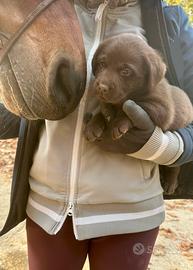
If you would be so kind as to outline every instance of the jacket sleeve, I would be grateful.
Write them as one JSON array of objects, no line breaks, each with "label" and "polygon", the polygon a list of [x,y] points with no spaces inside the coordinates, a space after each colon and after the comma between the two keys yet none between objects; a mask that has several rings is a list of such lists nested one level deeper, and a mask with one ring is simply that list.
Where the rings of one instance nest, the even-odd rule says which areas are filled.
[{"label": "jacket sleeve", "polygon": [[0,139],[9,139],[13,138],[18,137],[20,124],[20,117],[17,116],[10,112],[5,108],[3,104],[0,103]]},{"label": "jacket sleeve", "polygon": [[[179,31],[179,35],[182,53],[183,54],[184,66],[184,89],[191,99],[193,104],[193,28],[190,23],[188,17],[181,7],[178,7],[178,11]],[[181,165],[190,161],[193,161],[193,123],[184,128],[176,131],[181,135],[181,137],[184,143],[184,149],[183,153],[180,157],[172,166],[174,166]]]}]

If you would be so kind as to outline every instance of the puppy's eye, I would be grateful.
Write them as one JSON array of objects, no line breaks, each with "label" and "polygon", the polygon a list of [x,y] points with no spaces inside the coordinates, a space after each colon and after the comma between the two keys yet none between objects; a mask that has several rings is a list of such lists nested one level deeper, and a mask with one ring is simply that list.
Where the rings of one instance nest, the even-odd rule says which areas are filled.
[{"label": "puppy's eye", "polygon": [[132,74],[132,70],[129,68],[127,67],[120,70],[120,75],[123,76],[127,77],[131,75]]}]

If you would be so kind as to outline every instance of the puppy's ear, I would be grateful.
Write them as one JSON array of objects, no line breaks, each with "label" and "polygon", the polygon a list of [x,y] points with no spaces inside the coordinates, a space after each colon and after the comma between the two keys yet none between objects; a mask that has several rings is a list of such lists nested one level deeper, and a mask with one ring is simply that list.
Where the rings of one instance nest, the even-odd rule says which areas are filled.
[{"label": "puppy's ear", "polygon": [[161,57],[156,51],[152,49],[149,53],[145,55],[145,64],[147,68],[146,73],[147,71],[146,77],[147,75],[147,87],[149,91],[153,90],[160,81],[164,78],[166,71],[166,66]]}]

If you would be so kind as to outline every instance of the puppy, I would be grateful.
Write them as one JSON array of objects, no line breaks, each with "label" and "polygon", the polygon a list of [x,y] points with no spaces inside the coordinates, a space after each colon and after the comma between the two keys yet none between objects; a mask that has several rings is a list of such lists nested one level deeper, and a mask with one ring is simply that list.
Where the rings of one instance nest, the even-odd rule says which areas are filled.
[{"label": "puppy", "polygon": [[[86,138],[90,141],[94,141],[100,139],[105,128],[111,123],[112,132],[112,136],[115,141],[126,133],[130,128],[130,122],[122,110],[123,103],[128,99],[133,100],[147,112],[155,125],[160,127],[163,131],[180,129],[193,121],[193,108],[191,102],[185,92],[178,88],[169,84],[165,78],[166,68],[165,64],[157,52],[152,48],[141,38],[133,34],[124,33],[105,40],[98,48],[94,56],[92,63],[93,73],[95,77],[92,87],[95,94],[100,103],[101,113],[95,115],[87,125],[85,131]],[[164,189],[167,195],[175,192],[178,183],[177,179],[179,172],[179,168],[174,168],[163,166],[164,170]]]}]

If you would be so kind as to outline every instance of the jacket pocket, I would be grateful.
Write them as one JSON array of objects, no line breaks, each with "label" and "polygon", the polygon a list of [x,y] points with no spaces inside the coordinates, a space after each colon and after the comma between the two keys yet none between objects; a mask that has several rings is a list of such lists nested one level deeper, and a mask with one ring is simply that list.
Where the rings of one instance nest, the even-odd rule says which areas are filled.
[{"label": "jacket pocket", "polygon": [[142,170],[143,178],[144,180],[148,180],[152,179],[155,173],[156,169],[158,165],[155,163],[151,161],[144,160],[140,160],[140,162]]}]

